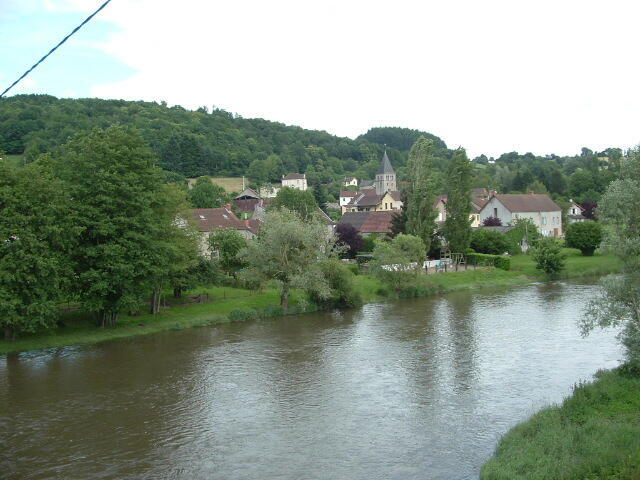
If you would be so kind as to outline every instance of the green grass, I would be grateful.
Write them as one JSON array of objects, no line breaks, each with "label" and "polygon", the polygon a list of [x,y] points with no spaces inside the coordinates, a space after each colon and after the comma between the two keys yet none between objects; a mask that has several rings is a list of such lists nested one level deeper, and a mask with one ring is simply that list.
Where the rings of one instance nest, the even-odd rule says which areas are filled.
[{"label": "green grass", "polygon": [[[113,339],[148,334],[166,330],[187,328],[229,321],[228,315],[235,310],[262,310],[280,305],[277,290],[269,289],[258,295],[247,290],[229,287],[202,287],[186,293],[183,299],[176,300],[167,295],[172,307],[155,316],[150,315],[120,316],[116,328],[96,328],[89,314],[76,311],[66,312],[61,316],[65,326],[32,334],[21,334],[14,343],[0,340],[0,354],[23,351],[92,343]],[[530,256],[520,255],[512,258],[512,268],[509,272],[497,269],[485,269],[433,274],[420,277],[419,292],[425,295],[459,290],[518,285],[544,279],[543,274],[537,270]],[[583,257],[576,255],[576,251],[568,251],[567,269],[562,278],[599,275],[619,271],[621,265],[614,257],[604,256]],[[382,301],[396,296],[391,287],[382,284],[378,279],[368,275],[358,275],[355,279],[355,284],[365,303]],[[207,294],[209,302],[194,305],[187,296]],[[291,305],[297,305],[304,296],[301,292],[293,291],[290,301]]]},{"label": "green grass", "polygon": [[[279,304],[279,293],[272,289],[264,291],[258,296],[247,290],[226,287],[211,287],[187,292],[188,296],[208,291],[211,301],[199,304],[181,305],[187,298],[176,302],[171,308],[164,310],[157,316],[147,314],[131,316],[123,315],[119,318],[117,327],[98,328],[94,325],[91,315],[80,311],[71,311],[63,313],[60,317],[65,326],[33,334],[23,334],[13,342],[0,341],[0,354],[73,345],[97,343],[102,341],[147,334],[174,329],[180,329],[229,322],[228,314],[235,310],[252,309],[259,310]],[[293,291],[290,297],[290,306],[296,306],[302,297],[302,292]],[[241,295],[245,296],[238,298],[228,298]]]},{"label": "green grass", "polygon": [[7,154],[2,157],[3,159],[7,164],[15,167],[24,165],[23,164],[23,156],[21,155],[11,155]]},{"label": "green grass", "polygon": [[480,478],[484,480],[516,480],[520,479],[541,480],[587,480],[606,479],[625,480],[640,479],[640,377],[626,373],[621,369],[598,373],[596,382],[576,386],[572,395],[559,406],[552,406],[537,413],[529,420],[515,427],[502,438],[493,457],[483,466]]}]

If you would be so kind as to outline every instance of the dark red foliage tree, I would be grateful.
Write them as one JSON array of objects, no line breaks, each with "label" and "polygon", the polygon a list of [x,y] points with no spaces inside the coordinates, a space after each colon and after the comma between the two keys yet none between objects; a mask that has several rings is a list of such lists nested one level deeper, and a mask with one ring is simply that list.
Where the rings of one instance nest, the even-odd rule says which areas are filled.
[{"label": "dark red foliage tree", "polygon": [[350,258],[354,258],[357,253],[362,250],[363,238],[355,227],[347,223],[339,223],[336,228],[336,233],[338,238],[337,243],[340,245],[345,245],[348,249],[346,253]]},{"label": "dark red foliage tree", "polygon": [[502,226],[502,221],[497,217],[490,216],[483,220],[482,225],[485,226]]},{"label": "dark red foliage tree", "polygon": [[585,210],[581,213],[585,218],[593,220],[596,220],[596,215],[597,203],[589,201],[586,201],[579,205]]}]

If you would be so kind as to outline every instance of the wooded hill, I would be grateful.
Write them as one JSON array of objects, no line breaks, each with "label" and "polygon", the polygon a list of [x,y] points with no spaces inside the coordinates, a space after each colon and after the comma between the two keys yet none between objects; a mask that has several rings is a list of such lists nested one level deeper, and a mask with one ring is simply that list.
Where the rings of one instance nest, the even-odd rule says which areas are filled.
[{"label": "wooded hill", "polygon": [[[373,179],[385,147],[400,180],[408,180],[405,168],[410,147],[422,135],[432,140],[436,188],[444,189],[446,169],[453,153],[440,138],[427,132],[395,127],[373,128],[355,140],[262,119],[247,119],[219,109],[208,110],[205,106],[191,112],[179,106],[168,107],[165,103],[94,99],[60,99],[47,95],[19,95],[0,99],[0,150],[8,154],[21,155],[29,162],[42,153],[54,152],[79,131],[118,124],[136,127],[159,159],[161,167],[185,177],[210,176],[246,176],[256,184],[279,181],[282,175],[291,172],[306,173],[310,185],[333,183],[333,196],[337,196],[340,178],[354,175],[360,179]],[[493,160],[482,155],[474,159],[473,187],[489,187],[504,193],[533,191],[537,193],[549,193],[555,198],[572,199],[582,202],[597,202],[608,184],[617,174],[622,151],[617,147],[598,152],[584,148],[575,156],[519,154],[515,152],[506,153]]]},{"label": "wooded hill", "polygon": [[332,181],[346,174],[372,178],[386,143],[389,156],[396,167],[400,168],[406,163],[407,153],[414,141],[422,134],[434,140],[438,156],[449,158],[451,153],[441,139],[425,132],[396,128],[371,129],[368,133],[355,140],[335,136],[323,131],[316,131],[260,119],[246,119],[217,108],[211,111],[204,107],[192,112],[179,106],[168,107],[165,103],[94,99],[61,99],[46,95],[19,95],[0,100],[0,150],[10,154],[24,154],[29,161],[41,153],[53,151],[79,131],[97,127],[106,127],[117,123],[138,128],[159,159],[162,167],[188,177],[205,175],[220,176],[235,176],[248,175],[259,181],[276,181],[286,172],[306,172],[311,183]]}]

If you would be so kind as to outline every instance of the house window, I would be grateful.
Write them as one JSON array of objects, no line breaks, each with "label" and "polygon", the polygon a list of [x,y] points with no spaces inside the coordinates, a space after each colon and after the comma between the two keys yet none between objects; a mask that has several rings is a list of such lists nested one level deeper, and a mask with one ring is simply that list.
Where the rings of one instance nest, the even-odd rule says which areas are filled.
[{"label": "house window", "polygon": [[496,219],[498,216],[498,209],[496,208],[494,208],[494,215],[493,215]]},{"label": "house window", "polygon": [[547,217],[542,217],[542,225],[546,225],[547,223]]}]

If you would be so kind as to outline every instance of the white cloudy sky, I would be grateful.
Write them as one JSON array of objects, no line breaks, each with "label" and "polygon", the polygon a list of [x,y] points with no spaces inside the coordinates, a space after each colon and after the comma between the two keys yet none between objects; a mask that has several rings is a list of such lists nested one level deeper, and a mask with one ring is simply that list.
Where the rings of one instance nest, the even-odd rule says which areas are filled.
[{"label": "white cloudy sky", "polygon": [[[15,92],[44,91],[57,95],[154,100],[191,107],[214,105],[247,117],[260,117],[355,138],[372,126],[400,126],[426,130],[439,136],[451,147],[464,146],[472,157],[481,153],[495,156],[508,151],[573,154],[583,146],[598,150],[611,146],[627,148],[640,142],[637,118],[640,108],[636,25],[640,16],[640,1],[509,0],[411,1],[344,0],[298,1],[112,0],[97,22],[88,24],[84,36],[78,36],[85,58],[101,59],[98,65],[82,70],[83,62],[44,78],[33,75],[35,84]],[[49,14],[61,20],[48,25],[61,37],[103,0],[2,0],[12,5],[0,22],[11,22],[13,35],[34,31],[30,18]],[[0,67],[0,82],[19,75],[36,58],[26,49],[22,58],[28,65],[15,65],[15,71]],[[54,55],[63,57],[76,49],[73,39]],[[57,78],[66,72],[74,81]]]}]

